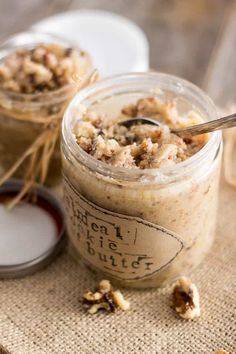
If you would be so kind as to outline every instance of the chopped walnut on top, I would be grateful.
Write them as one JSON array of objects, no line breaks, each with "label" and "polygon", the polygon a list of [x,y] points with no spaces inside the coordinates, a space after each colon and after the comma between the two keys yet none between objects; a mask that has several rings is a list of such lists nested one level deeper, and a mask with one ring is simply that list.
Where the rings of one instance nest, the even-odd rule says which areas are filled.
[{"label": "chopped walnut on top", "polygon": [[94,314],[101,310],[105,310],[109,312],[114,312],[118,308],[119,308],[125,311],[130,308],[130,303],[126,300],[124,298],[122,294],[119,290],[114,290],[111,284],[108,280],[102,280],[98,285],[94,292],[89,291],[83,295],[83,303],[87,306],[89,314]]},{"label": "chopped walnut on top", "polygon": [[[179,127],[187,125],[188,118],[179,116],[174,102],[162,102],[153,97],[147,97],[139,100],[134,104],[123,108],[119,117],[110,120],[104,114],[103,116],[93,111],[88,111],[83,105],[78,111],[78,121],[74,128],[75,139],[82,149],[97,159],[105,162],[110,165],[118,167],[135,168],[145,169],[148,168],[158,168],[171,166],[187,159],[200,150],[207,143],[207,135],[201,135],[184,139],[170,132],[170,126]],[[121,120],[139,116],[150,117],[163,123],[162,127],[146,124],[138,125],[140,124],[133,125],[129,128],[118,124]],[[194,112],[189,112],[189,125],[196,123],[203,120]]]},{"label": "chopped walnut on top", "polygon": [[174,126],[177,121],[179,117],[174,102],[163,102],[159,100],[154,97],[150,97],[146,98],[142,98],[138,100],[136,104],[131,105],[127,106],[122,109],[122,114],[129,117],[150,117],[170,126]]},{"label": "chopped walnut on top", "polygon": [[179,278],[179,279],[174,287],[173,292],[173,306],[175,310],[179,315],[181,317],[185,319],[193,319],[200,316],[200,307],[199,294],[196,286],[189,279],[185,277],[184,277]]},{"label": "chopped walnut on top", "polygon": [[0,88],[10,91],[21,93],[31,94],[39,92],[45,92],[55,90],[65,85],[72,83],[74,73],[80,74],[84,72],[87,59],[84,53],[71,48],[66,48],[60,45],[52,43],[42,43],[32,49],[24,48],[19,48],[2,60],[0,67]]}]

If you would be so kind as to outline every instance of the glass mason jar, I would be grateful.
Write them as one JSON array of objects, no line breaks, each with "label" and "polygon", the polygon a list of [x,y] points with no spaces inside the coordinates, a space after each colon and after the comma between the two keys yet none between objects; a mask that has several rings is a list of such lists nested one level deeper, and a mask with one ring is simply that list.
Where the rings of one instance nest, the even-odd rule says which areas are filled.
[{"label": "glass mason jar", "polygon": [[78,256],[88,267],[100,273],[102,277],[117,281],[123,286],[138,287],[149,287],[162,286],[172,281],[182,274],[187,274],[202,261],[212,244],[216,219],[217,203],[221,156],[221,132],[211,133],[207,144],[198,152],[188,159],[173,166],[156,169],[130,169],[114,167],[96,159],[81,149],[73,135],[73,128],[77,119],[76,112],[80,104],[99,112],[105,112],[110,117],[116,117],[123,106],[135,102],[140,98],[152,95],[158,98],[170,99],[177,98],[177,108],[180,114],[193,110],[200,114],[205,121],[217,118],[217,111],[212,101],[198,88],[192,84],[177,77],[153,72],[151,73],[136,73],[112,77],[101,81],[80,92],[73,100],[65,113],[62,126],[62,143],[64,191],[64,201],[69,235]]},{"label": "glass mason jar", "polygon": [[[71,99],[75,93],[75,84],[66,84],[66,85],[52,91],[35,93],[32,94],[11,92],[0,88],[0,177],[7,172],[32,144],[41,133],[45,122],[51,114],[55,114],[61,110]],[[0,65],[5,58],[19,48],[25,48],[32,49],[41,43],[54,43],[66,48],[75,48],[74,44],[52,35],[35,32],[25,32],[9,38],[0,48]],[[55,186],[61,179],[61,167],[60,144],[58,137],[50,162],[46,183],[49,186]],[[81,69],[78,75],[82,77],[87,75],[91,69],[91,62],[89,56],[78,48],[78,52],[81,60]],[[13,176],[24,179],[26,165],[24,162]],[[39,118],[42,124],[24,120],[24,117],[32,117],[35,119]],[[13,118],[13,115],[21,116],[20,120]]]}]

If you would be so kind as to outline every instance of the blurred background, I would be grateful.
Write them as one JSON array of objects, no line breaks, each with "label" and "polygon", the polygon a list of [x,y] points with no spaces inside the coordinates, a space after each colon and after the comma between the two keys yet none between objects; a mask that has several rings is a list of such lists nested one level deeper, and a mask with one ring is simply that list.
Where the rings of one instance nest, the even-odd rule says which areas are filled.
[{"label": "blurred background", "polygon": [[199,85],[201,85],[206,73],[210,58],[229,15],[232,11],[235,1],[231,0],[119,0],[112,1],[108,0],[6,0],[0,0],[0,40],[6,39],[9,35],[27,29],[36,22],[41,20],[46,17],[68,10],[89,9],[98,9],[110,11],[120,14],[127,17],[132,20],[143,29],[147,36],[150,46],[150,68],[161,71],[181,76]]}]

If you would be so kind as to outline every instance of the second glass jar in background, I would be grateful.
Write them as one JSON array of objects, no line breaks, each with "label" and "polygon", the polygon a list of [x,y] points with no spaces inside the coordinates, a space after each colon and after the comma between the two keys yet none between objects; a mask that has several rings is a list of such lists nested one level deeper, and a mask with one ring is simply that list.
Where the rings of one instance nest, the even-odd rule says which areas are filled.
[{"label": "second glass jar in background", "polygon": [[[43,131],[43,127],[49,116],[58,112],[70,101],[75,93],[75,84],[68,84],[58,89],[46,92],[41,92],[29,94],[25,93],[18,93],[0,89],[0,177],[10,169],[13,165],[25,152]],[[73,44],[56,36],[35,32],[26,32],[12,37],[0,47],[0,65],[7,56],[20,48],[34,49],[39,44],[43,43],[56,44],[66,48],[75,48]],[[46,183],[49,187],[58,184],[61,180],[61,168],[60,143],[58,138],[50,163]],[[77,48],[81,62],[81,66],[77,75],[82,78],[87,76],[91,70],[91,62],[88,54]],[[23,164],[15,173],[13,177],[24,178],[25,174],[25,165]],[[25,120],[24,117],[29,117],[38,118],[43,122],[40,124]],[[11,115],[17,115],[23,119],[14,119]]]}]

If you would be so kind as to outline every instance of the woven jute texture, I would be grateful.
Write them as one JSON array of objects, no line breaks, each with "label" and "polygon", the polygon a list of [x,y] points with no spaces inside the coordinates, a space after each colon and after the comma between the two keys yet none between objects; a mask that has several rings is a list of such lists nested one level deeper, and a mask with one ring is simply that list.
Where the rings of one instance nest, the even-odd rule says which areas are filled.
[{"label": "woven jute texture", "polygon": [[96,283],[97,279],[73,260],[67,251],[60,255],[58,259],[46,269],[26,278],[18,280],[6,280],[0,282],[0,342],[5,349],[14,354],[48,354],[52,353],[63,354],[117,354],[121,353],[144,354],[172,354],[176,353],[195,354],[210,354],[222,347],[230,353],[236,353],[236,249],[235,245],[236,229],[236,190],[222,183],[221,188],[218,224],[215,243],[208,257],[191,277],[198,287],[201,298],[202,317],[194,321],[181,320],[170,307],[170,287],[157,290],[124,290],[124,295],[131,303],[131,310],[127,312],[117,312],[113,314],[101,313],[97,315],[87,315],[79,300],[85,291],[93,288]]}]

